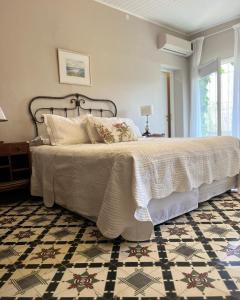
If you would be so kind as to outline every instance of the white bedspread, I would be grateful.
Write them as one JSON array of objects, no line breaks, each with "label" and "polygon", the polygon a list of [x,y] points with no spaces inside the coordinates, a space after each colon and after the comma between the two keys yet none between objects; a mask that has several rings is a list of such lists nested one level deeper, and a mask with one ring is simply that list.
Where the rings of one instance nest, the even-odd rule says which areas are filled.
[{"label": "white bedspread", "polygon": [[214,181],[239,174],[240,162],[239,140],[231,137],[215,137],[211,138],[186,139],[180,138],[175,139],[153,138],[142,139],[136,142],[130,142],[107,145],[108,144],[88,144],[65,146],[41,146],[32,148],[32,163],[33,167],[32,178],[32,195],[43,196],[45,205],[50,207],[54,204],[55,200],[67,208],[71,208],[71,201],[77,201],[83,215],[97,217],[97,226],[106,237],[113,238],[119,236],[134,220],[152,222],[148,209],[150,199],[161,199],[175,192],[186,192],[198,187],[205,183],[209,184]]}]

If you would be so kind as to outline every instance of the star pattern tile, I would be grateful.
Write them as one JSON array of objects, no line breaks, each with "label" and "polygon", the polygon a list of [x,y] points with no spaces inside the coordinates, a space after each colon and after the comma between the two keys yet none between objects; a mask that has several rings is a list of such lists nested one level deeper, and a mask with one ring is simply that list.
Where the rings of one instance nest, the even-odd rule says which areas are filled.
[{"label": "star pattern tile", "polygon": [[187,283],[187,289],[196,288],[203,292],[206,288],[214,288],[213,282],[215,281],[214,279],[210,278],[208,272],[198,273],[198,272],[194,270],[190,273],[183,273],[184,277],[185,278],[181,279],[183,282]]},{"label": "star pattern tile", "polygon": [[154,277],[147,273],[146,274],[142,268],[138,269],[135,269],[135,271],[126,277],[122,278],[121,277],[119,278],[120,282],[125,284],[133,289],[134,289],[134,294],[136,295],[140,295],[138,294],[145,296],[145,290],[155,283],[158,283],[160,279],[159,277]]},{"label": "star pattern tile", "polygon": [[104,237],[93,222],[85,219],[58,206],[47,208],[40,201],[33,198],[13,203],[4,201],[0,206],[0,299],[17,300],[25,299],[32,300],[48,299],[59,300],[71,299],[94,300],[114,299],[118,300],[139,299],[162,300],[236,300],[240,298],[240,195],[236,193],[226,193],[199,205],[198,209],[155,227],[153,235],[150,241],[142,242],[133,242],[125,241],[120,237],[114,240],[110,240]]},{"label": "star pattern tile", "polygon": [[171,251],[172,252],[173,252],[180,255],[185,257],[186,259],[190,259],[194,256],[195,256],[202,251],[198,249],[196,249],[193,247],[189,246],[186,244],[180,244],[178,247]]}]

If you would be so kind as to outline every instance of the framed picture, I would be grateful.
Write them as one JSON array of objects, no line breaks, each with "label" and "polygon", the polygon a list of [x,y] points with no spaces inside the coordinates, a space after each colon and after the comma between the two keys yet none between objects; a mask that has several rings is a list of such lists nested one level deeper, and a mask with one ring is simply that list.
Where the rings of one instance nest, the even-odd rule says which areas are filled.
[{"label": "framed picture", "polygon": [[86,55],[79,54],[79,53],[61,49],[58,49],[59,74],[60,82],[61,83],[75,84],[86,85],[91,85],[90,70],[90,57]]}]

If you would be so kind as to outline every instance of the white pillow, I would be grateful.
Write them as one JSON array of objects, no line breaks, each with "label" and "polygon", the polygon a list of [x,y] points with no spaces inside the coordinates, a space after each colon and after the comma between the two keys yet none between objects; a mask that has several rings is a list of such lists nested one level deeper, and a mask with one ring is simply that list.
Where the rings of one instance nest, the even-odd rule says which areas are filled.
[{"label": "white pillow", "polygon": [[110,130],[110,127],[115,124],[126,123],[126,124],[129,128],[130,126],[131,136],[130,140],[137,140],[138,137],[141,136],[141,132],[131,119],[125,118],[111,117],[113,118],[96,117],[92,115],[88,115],[87,120],[87,124],[86,126],[88,135],[92,143],[101,143],[106,142],[101,136],[99,133],[99,127],[97,131],[96,124],[101,124],[106,127]]},{"label": "white pillow", "polygon": [[44,122],[46,125],[48,134],[49,134],[51,145],[63,145],[76,144],[89,143],[90,141],[86,129],[86,116],[81,116],[73,118],[66,118],[61,116],[49,114],[44,115]]},{"label": "white pillow", "polygon": [[125,122],[134,132],[137,137],[142,137],[142,135],[139,128],[137,126],[132,119],[126,118],[116,118],[120,120],[119,121]]}]

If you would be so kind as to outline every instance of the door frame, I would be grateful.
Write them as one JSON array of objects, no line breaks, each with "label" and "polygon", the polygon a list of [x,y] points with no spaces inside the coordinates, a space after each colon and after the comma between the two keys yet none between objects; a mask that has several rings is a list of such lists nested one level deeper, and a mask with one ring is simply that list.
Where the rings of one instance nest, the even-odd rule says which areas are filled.
[{"label": "door frame", "polygon": [[[175,137],[175,120],[174,101],[174,71],[167,67],[163,66],[160,68],[160,72],[163,72],[168,74],[169,78],[169,82],[170,86],[167,87],[168,97],[168,115],[170,109],[170,124],[168,124],[168,133],[169,137]],[[169,105],[170,103],[170,107]],[[170,132],[169,130],[170,128]]]}]

